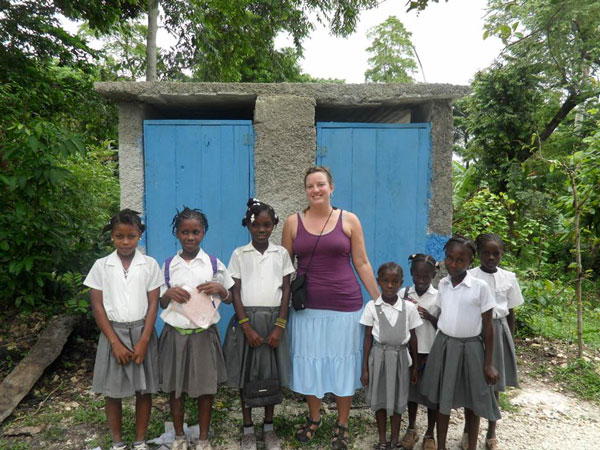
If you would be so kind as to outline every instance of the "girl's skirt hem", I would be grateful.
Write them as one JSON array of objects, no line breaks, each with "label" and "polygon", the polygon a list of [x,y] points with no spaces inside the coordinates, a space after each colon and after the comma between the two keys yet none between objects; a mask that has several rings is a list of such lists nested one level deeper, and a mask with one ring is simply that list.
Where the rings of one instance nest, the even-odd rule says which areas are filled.
[{"label": "girl's skirt hem", "polygon": [[[123,398],[132,396],[136,394],[152,394],[158,392],[159,388],[158,349],[158,340],[155,330],[153,329],[143,362],[139,364],[132,361],[123,365],[119,364],[114,356],[109,342],[104,333],[100,334],[98,342],[93,375],[92,391],[111,398]],[[145,318],[141,320],[129,323],[110,322],[121,343],[131,350],[141,337],[145,324]]]},{"label": "girl's skirt hem", "polygon": [[227,374],[218,331],[215,325],[202,332],[187,335],[183,335],[166,322],[159,341],[160,369],[160,387],[163,392],[174,393],[177,399],[184,393],[189,397],[194,398],[204,395],[215,395],[219,384],[225,382],[227,378]]},{"label": "girl's skirt hem", "polygon": [[495,367],[499,373],[499,377],[498,381],[493,387],[493,391],[503,391],[509,386],[518,387],[518,382],[516,358],[514,343],[506,318],[493,319],[494,335],[494,343],[493,362]]},{"label": "girl's skirt hem", "polygon": [[235,314],[231,319],[227,329],[224,345],[224,353],[228,376],[226,386],[242,389],[246,382],[246,372],[248,364],[250,364],[248,375],[250,381],[278,378],[282,386],[288,386],[291,372],[291,366],[290,347],[287,329],[283,329],[279,346],[275,349],[271,348],[266,342],[267,337],[275,327],[275,322],[279,315],[280,307],[246,307],[245,311],[251,325],[258,334],[265,339],[265,343],[251,351],[243,331],[237,323],[237,318]]},{"label": "girl's skirt hem", "polygon": [[322,399],[327,392],[343,398],[352,396],[361,385],[362,356],[363,326],[359,323],[362,311],[344,312],[315,309],[292,311],[290,320],[292,371],[290,385],[291,390],[304,395],[312,395]]},{"label": "girl's skirt hem", "polygon": [[407,345],[398,346],[382,345],[374,341],[368,359],[369,381],[366,392],[366,401],[372,411],[385,410],[388,417],[394,414],[401,414],[406,410],[410,380],[410,372]]},{"label": "girl's skirt hem", "polygon": [[471,409],[475,415],[494,421],[500,420],[501,416],[492,388],[488,385],[483,372],[485,357],[482,339],[478,336],[462,339],[450,337],[438,331],[425,368],[421,392],[431,402],[438,405],[438,411],[449,416],[451,410],[463,407]]}]

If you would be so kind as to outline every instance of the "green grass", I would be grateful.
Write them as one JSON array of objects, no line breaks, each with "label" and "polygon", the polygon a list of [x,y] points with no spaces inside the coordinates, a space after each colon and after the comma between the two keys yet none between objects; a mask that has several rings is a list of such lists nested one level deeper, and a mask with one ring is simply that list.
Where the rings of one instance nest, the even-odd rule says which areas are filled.
[{"label": "green grass", "polygon": [[23,442],[14,442],[14,440],[10,440],[0,439],[0,450],[30,450],[31,446],[27,443]]},{"label": "green grass", "polygon": [[514,405],[510,402],[510,398],[508,393],[506,392],[500,392],[499,395],[499,405],[501,410],[504,411],[510,412],[514,412],[518,411],[518,407]]},{"label": "green grass", "polygon": [[565,367],[557,367],[555,372],[554,379],[564,384],[570,390],[587,399],[600,403],[600,367],[596,364],[581,359],[577,359],[570,363]]}]

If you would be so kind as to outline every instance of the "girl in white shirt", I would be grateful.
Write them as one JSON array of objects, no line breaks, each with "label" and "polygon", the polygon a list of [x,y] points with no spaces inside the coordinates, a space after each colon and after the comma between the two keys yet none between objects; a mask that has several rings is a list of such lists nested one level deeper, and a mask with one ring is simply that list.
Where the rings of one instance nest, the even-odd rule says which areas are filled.
[{"label": "girl in white shirt", "polygon": [[136,450],[148,450],[144,440],[148,425],[152,403],[151,394],[157,392],[159,386],[158,373],[158,343],[154,327],[157,312],[159,288],[163,281],[157,261],[135,250],[145,228],[136,212],[126,208],[113,217],[103,232],[109,231],[115,248],[113,253],[95,262],[84,282],[91,290],[91,303],[94,316],[101,333],[99,339],[94,369],[92,391],[105,395],[106,401],[105,410],[113,441],[112,450],[125,450],[128,446],[123,442],[122,427],[122,398],[136,395],[136,438],[132,448]]},{"label": "girl in white shirt", "polygon": [[[419,375],[422,375],[437,329],[437,315],[440,311],[436,306],[437,290],[431,285],[438,266],[437,261],[430,255],[418,253],[409,257],[411,275],[415,286],[405,288],[401,296],[415,304],[424,323],[415,329],[418,342],[418,359],[417,364]],[[416,419],[419,403],[427,407],[427,429],[423,439],[422,450],[436,450],[434,435],[437,405],[432,403],[419,393],[422,376],[416,384],[411,384],[409,389],[408,412],[409,421],[407,430],[401,441],[401,445],[404,450],[412,450],[418,439],[416,428]]]},{"label": "girl in white shirt", "polygon": [[[294,270],[289,254],[282,246],[272,244],[268,239],[279,220],[273,208],[269,205],[251,197],[248,201],[245,216],[242,220],[242,226],[247,226],[252,238],[250,243],[234,250],[229,263],[229,270],[235,282],[232,290],[235,313],[228,327],[224,346],[224,350],[228,373],[227,385],[240,389],[243,418],[243,429],[241,443],[241,448],[245,450],[257,449],[252,416],[252,409],[244,402],[244,388],[249,381],[279,379],[280,385],[288,386],[291,370],[291,362],[288,336],[286,328],[290,297],[290,277]],[[266,450],[280,449],[280,441],[273,430],[274,403],[265,405],[263,432]],[[266,401],[281,402],[279,399]]]},{"label": "girl in white shirt", "polygon": [[[524,301],[518,282],[514,273],[503,269],[499,267],[504,251],[504,243],[499,235],[492,233],[480,234],[476,239],[477,252],[480,260],[480,267],[470,269],[469,273],[475,277],[484,280],[490,287],[495,296],[496,306],[493,313],[494,339],[494,365],[499,373],[498,381],[493,387],[494,393],[498,401],[500,391],[504,391],[507,386],[518,387],[516,356],[514,344],[515,321],[514,308],[521,305]],[[496,421],[489,421],[486,439],[486,450],[496,450],[498,446],[496,435]]]},{"label": "girl in white shirt", "polygon": [[386,427],[387,417],[390,416],[391,428],[391,447],[400,447],[398,441],[401,422],[401,415],[407,407],[409,384],[416,383],[418,378],[417,365],[413,365],[412,374],[410,369],[411,361],[417,361],[417,338],[415,329],[423,323],[414,304],[399,297],[398,293],[403,282],[403,272],[401,267],[393,262],[380,265],[377,274],[377,282],[383,294],[377,299],[368,301],[359,323],[366,325],[364,343],[363,364],[361,382],[367,387],[366,394],[367,403],[375,413],[379,436],[378,449],[384,450],[389,448],[386,436]]},{"label": "girl in white shirt", "polygon": [[161,287],[160,307],[165,308],[161,315],[166,325],[161,334],[159,346],[160,366],[160,389],[170,394],[169,402],[176,436],[171,449],[176,450],[187,450],[188,446],[183,432],[185,395],[198,400],[199,439],[195,450],[212,450],[208,439],[212,410],[213,397],[216,393],[218,384],[226,381],[226,371],[218,332],[216,326],[220,318],[218,311],[213,315],[208,328],[200,328],[185,316],[176,311],[175,303],[186,303],[190,297],[190,293],[184,287],[195,289],[208,295],[218,295],[224,303],[229,303],[231,298],[229,290],[233,285],[233,281],[224,265],[215,257],[207,255],[201,248],[201,243],[208,229],[207,217],[199,210],[186,207],[173,217],[172,232],[181,243],[182,250],[164,262],[165,283]]},{"label": "girl in white shirt", "polygon": [[498,420],[500,416],[498,405],[491,386],[495,384],[498,378],[498,373],[493,365],[493,350],[494,332],[492,322],[493,309],[496,305],[492,292],[485,282],[471,276],[467,270],[474,258],[476,250],[473,242],[461,236],[453,236],[445,245],[445,264],[449,275],[439,282],[436,306],[441,309],[438,321],[438,331],[429,355],[423,378],[421,393],[438,406],[437,426],[438,450],[445,450],[447,429],[451,410],[464,407],[469,439],[468,450],[476,450],[480,416],[490,420]]}]

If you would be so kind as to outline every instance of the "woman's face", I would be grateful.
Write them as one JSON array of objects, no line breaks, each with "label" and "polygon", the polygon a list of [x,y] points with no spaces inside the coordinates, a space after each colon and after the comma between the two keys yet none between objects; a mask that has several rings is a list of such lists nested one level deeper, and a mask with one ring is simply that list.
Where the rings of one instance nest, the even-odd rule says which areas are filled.
[{"label": "woman's face", "polygon": [[325,203],[329,206],[330,200],[330,196],[333,191],[333,188],[329,182],[326,174],[322,172],[315,172],[306,177],[305,189],[308,201],[311,206],[314,206]]}]

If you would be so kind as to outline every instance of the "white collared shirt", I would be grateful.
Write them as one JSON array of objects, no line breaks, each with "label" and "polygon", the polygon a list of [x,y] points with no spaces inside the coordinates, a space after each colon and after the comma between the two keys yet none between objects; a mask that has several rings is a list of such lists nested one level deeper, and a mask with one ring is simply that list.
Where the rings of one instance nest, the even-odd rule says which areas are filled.
[{"label": "white collared shirt", "polygon": [[[191,288],[195,288],[202,283],[213,280],[213,270],[209,255],[208,256],[201,248],[195,258],[187,262],[180,256],[181,250],[173,257],[169,266],[169,283],[171,287],[186,285]],[[164,322],[174,327],[189,329],[199,328],[194,323],[184,316],[175,311],[170,302],[167,308],[163,310],[160,316]],[[228,290],[232,287],[234,283],[224,264],[217,258],[217,272],[222,281],[222,285]],[[218,310],[211,319],[210,325],[216,324],[221,319]],[[161,287],[160,294],[162,297],[168,288],[165,282]],[[161,270],[164,272],[164,262]]]},{"label": "white collared shirt", "polygon": [[232,277],[241,280],[241,300],[243,305],[249,307],[259,306],[272,307],[281,306],[283,277],[294,272],[294,268],[288,252],[284,247],[270,243],[263,254],[256,250],[250,241],[247,245],[234,249],[229,264],[228,269]]},{"label": "white collared shirt", "polygon": [[102,291],[103,305],[109,320],[116,322],[133,322],[145,318],[148,307],[148,300],[147,293],[159,287],[164,282],[163,277],[157,262],[152,257],[145,255],[136,249],[126,277],[121,260],[116,251],[96,261],[84,281],[84,285],[94,289]]},{"label": "white collared shirt", "polygon": [[472,276],[468,271],[465,277],[457,286],[453,287],[449,275],[442,279],[438,286],[438,295],[436,304],[441,310],[438,322],[438,329],[448,336],[459,338],[478,336],[482,330],[482,314],[496,306],[493,293],[487,283]]},{"label": "white collared shirt", "polygon": [[[431,284],[426,292],[421,296],[417,294],[414,286],[408,288],[408,298],[417,302],[417,305],[422,307],[428,311],[432,315],[437,317],[439,314],[439,309],[436,305],[436,301],[438,292]],[[418,326],[415,331],[418,339],[418,353],[425,354],[429,354],[432,345],[437,331],[430,321],[422,319],[422,325]],[[400,297],[404,297],[404,289],[399,292]]]},{"label": "white collared shirt", "polygon": [[497,319],[508,316],[509,310],[521,305],[525,302],[524,301],[519,284],[514,273],[498,267],[496,273],[489,273],[485,272],[479,267],[468,270],[470,274],[477,278],[484,280],[490,287],[495,296],[497,306],[494,309],[494,318]]},{"label": "white collared shirt", "polygon": [[406,334],[401,344],[406,344],[410,339],[410,330],[414,329],[423,323],[418,312],[416,307],[412,302],[408,301],[403,302],[399,295],[395,304],[391,305],[383,301],[381,296],[374,300],[370,300],[366,305],[361,316],[360,323],[366,326],[371,326],[374,339],[379,342],[380,330],[379,320],[375,306],[381,306],[382,310],[391,326],[395,326],[398,319],[399,314],[402,310],[402,304],[406,305]]}]

